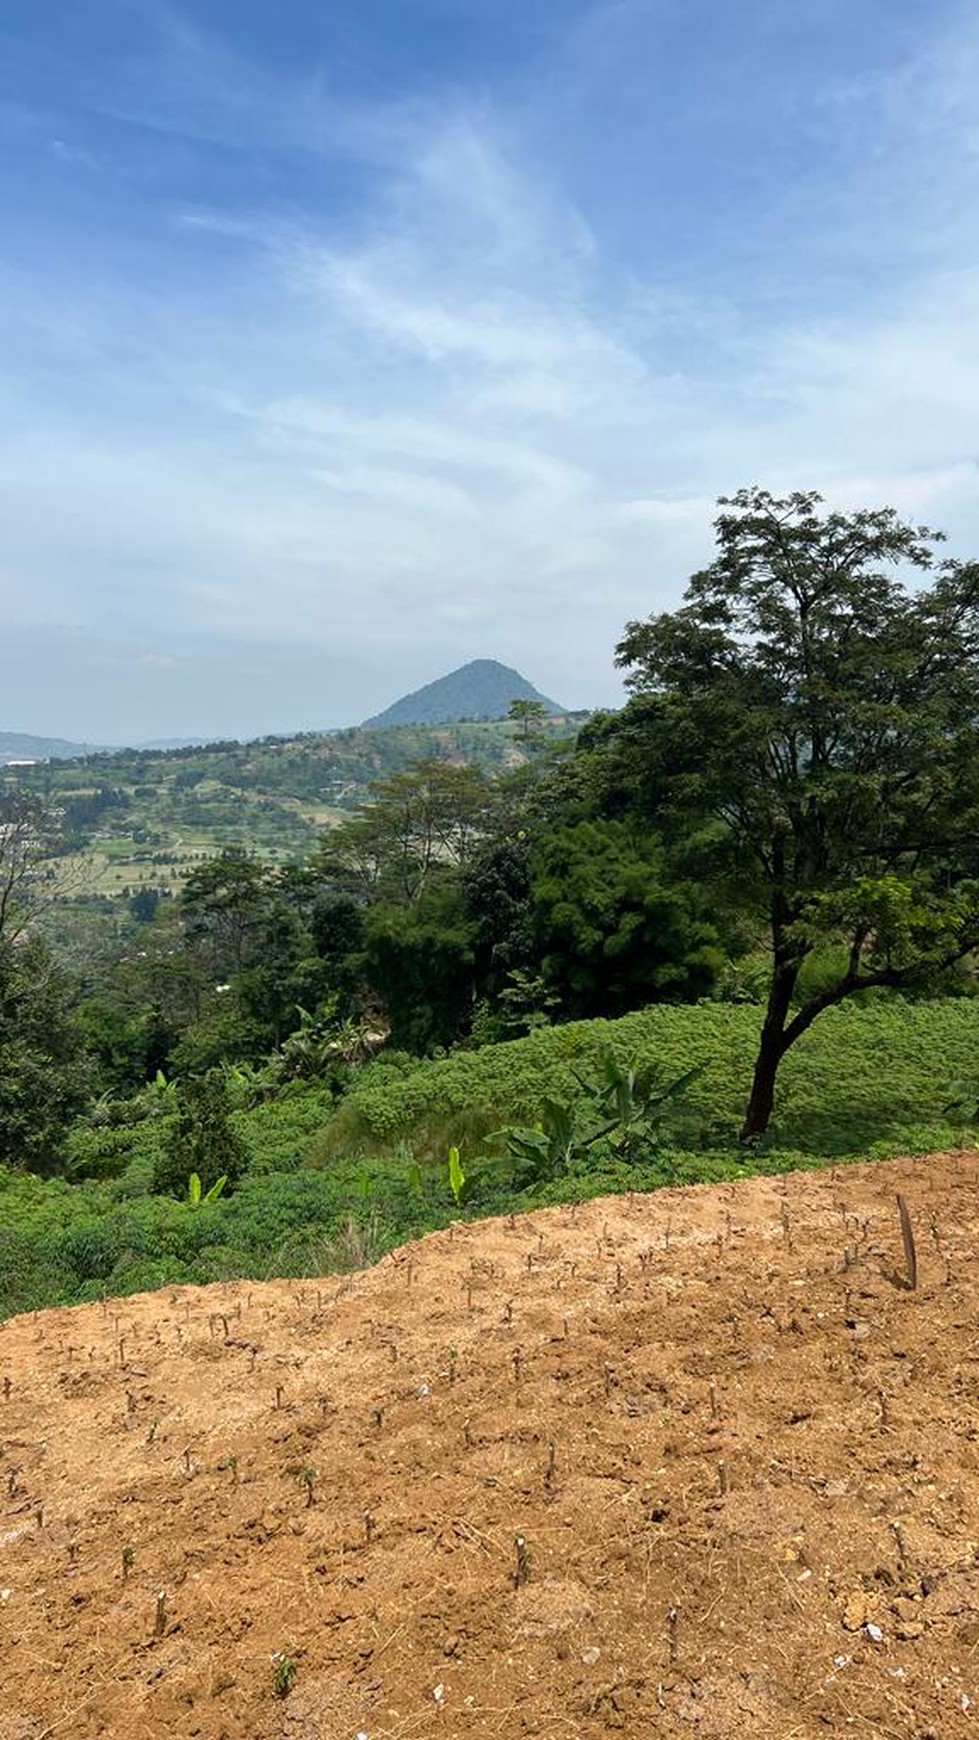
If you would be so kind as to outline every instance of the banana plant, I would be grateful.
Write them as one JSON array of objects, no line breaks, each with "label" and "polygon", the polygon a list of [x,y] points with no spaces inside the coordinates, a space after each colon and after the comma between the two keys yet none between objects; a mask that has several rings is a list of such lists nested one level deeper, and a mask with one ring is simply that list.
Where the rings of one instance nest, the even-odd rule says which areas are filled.
[{"label": "banana plant", "polygon": [[589,1096],[595,1109],[609,1123],[605,1133],[621,1157],[628,1159],[638,1152],[660,1147],[671,1133],[670,1115],[673,1105],[703,1072],[705,1065],[697,1065],[675,1078],[664,1081],[654,1065],[639,1070],[634,1063],[622,1064],[608,1047],[598,1057],[596,1077],[586,1078],[575,1072],[576,1079]]},{"label": "banana plant", "polygon": [[449,1151],[448,1166],[448,1175],[449,1183],[457,1208],[462,1206],[466,1193],[466,1176],[462,1167],[459,1146],[452,1146]]},{"label": "banana plant", "polygon": [[198,1209],[216,1202],[223,1192],[228,1181],[227,1174],[220,1176],[216,1181],[206,1192],[202,1192],[202,1183],[198,1173],[192,1172],[188,1181],[188,1203],[191,1208]]},{"label": "banana plant", "polygon": [[535,1127],[510,1126],[496,1134],[504,1142],[507,1159],[516,1164],[519,1183],[541,1183],[564,1175],[582,1162],[602,1142],[620,1159],[631,1161],[668,1143],[671,1132],[673,1106],[703,1069],[701,1064],[668,1081],[653,1066],[641,1071],[633,1065],[621,1065],[610,1049],[598,1058],[596,1076],[589,1077],[573,1072],[582,1094],[570,1103],[544,1098]]}]

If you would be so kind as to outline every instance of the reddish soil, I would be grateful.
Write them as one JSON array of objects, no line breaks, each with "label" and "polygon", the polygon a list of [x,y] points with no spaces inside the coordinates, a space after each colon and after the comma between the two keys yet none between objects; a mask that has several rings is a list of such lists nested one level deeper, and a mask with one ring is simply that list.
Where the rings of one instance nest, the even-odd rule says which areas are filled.
[{"label": "reddish soil", "polygon": [[[979,1154],[961,1154],[630,1198],[456,1228],[404,1249],[352,1280],[185,1289],[17,1319],[0,1328],[0,1647],[5,1668],[0,1740],[131,1736],[138,1740],[398,1740],[626,1734],[802,1740],[831,1734],[949,1740],[975,1732],[979,1699]],[[916,1291],[906,1287],[896,1191],[911,1208],[921,1270]]]}]

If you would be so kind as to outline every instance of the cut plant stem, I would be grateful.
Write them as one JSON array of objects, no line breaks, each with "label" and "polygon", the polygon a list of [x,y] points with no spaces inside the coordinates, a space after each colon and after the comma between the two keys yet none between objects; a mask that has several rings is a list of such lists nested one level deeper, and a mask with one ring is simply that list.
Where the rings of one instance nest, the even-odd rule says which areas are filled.
[{"label": "cut plant stem", "polygon": [[554,1487],[556,1464],[556,1452],[554,1442],[549,1443],[549,1452],[547,1468],[545,1474],[544,1482],[545,1488],[548,1492],[552,1492]]},{"label": "cut plant stem", "polygon": [[915,1290],[917,1286],[917,1257],[913,1230],[910,1214],[904,1197],[898,1192],[897,1199],[901,1228],[906,1268],[905,1284],[909,1290]]}]

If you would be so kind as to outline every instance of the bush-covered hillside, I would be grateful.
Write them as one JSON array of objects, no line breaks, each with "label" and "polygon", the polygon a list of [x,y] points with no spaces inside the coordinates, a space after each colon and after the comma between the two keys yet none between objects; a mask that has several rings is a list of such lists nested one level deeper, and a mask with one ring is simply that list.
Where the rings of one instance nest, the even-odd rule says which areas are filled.
[{"label": "bush-covered hillside", "polygon": [[[543,1096],[574,1093],[578,1071],[611,1045],[619,1057],[659,1063],[669,1078],[700,1064],[705,1072],[689,1086],[687,1099],[698,1145],[733,1143],[758,1039],[759,1010],[706,1003],[695,1007],[655,1006],[613,1022],[592,1021],[539,1030],[528,1038],[455,1055],[404,1070],[382,1058],[364,1070],[313,1148],[322,1157],[359,1147],[374,1152],[406,1139],[420,1152],[439,1154],[451,1140],[480,1147],[486,1134],[508,1120],[533,1118]],[[770,1136],[773,1145],[822,1157],[943,1144],[952,1134],[945,1110],[951,1081],[979,1070],[979,1005],[968,999],[913,1005],[896,1002],[845,1006],[828,1012],[785,1063],[781,1106]]]},{"label": "bush-covered hillside", "polygon": [[[751,1154],[738,1149],[734,1134],[758,1025],[758,1010],[726,1006],[650,1009],[614,1022],[582,1022],[424,1064],[393,1058],[367,1066],[339,1106],[325,1088],[296,1086],[277,1099],[233,1114],[250,1155],[249,1171],[234,1193],[202,1207],[151,1192],[152,1170],[174,1120],[152,1116],[130,1127],[78,1129],[72,1141],[74,1182],[5,1174],[0,1189],[0,1313],[171,1284],[236,1277],[311,1276],[361,1264],[408,1237],[451,1219],[622,1190],[814,1166],[829,1161],[951,1147],[972,1140],[967,1112],[948,1113],[952,1078],[974,1079],[979,1051],[979,1007],[969,1000],[913,1005],[892,1002],[835,1011],[811,1032],[786,1065],[783,1108],[770,1140]],[[659,1064],[668,1078],[700,1063],[704,1071],[677,1102],[660,1140],[631,1162],[600,1146],[575,1157],[559,1175],[521,1182],[508,1169],[504,1140],[486,1140],[503,1125],[536,1122],[547,1098],[583,1105],[585,1080],[609,1047],[622,1060]],[[450,1188],[446,1153],[458,1141],[467,1189],[458,1208]]]}]

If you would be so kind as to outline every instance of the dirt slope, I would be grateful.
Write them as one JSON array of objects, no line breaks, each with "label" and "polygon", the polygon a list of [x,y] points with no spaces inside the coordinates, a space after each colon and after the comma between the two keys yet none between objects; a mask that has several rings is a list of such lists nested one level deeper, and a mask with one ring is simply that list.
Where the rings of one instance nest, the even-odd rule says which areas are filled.
[{"label": "dirt slope", "polygon": [[[5,1673],[0,1740],[102,1735],[213,1740],[413,1740],[525,1736],[762,1736],[790,1740],[833,1734],[949,1740],[976,1732],[979,1707],[979,1155],[960,1155],[602,1202],[439,1233],[352,1280],[190,1289],[18,1319],[0,1329],[0,1646]],[[922,1273],[915,1293],[895,1284],[904,1266],[895,1191],[911,1206]]]}]

